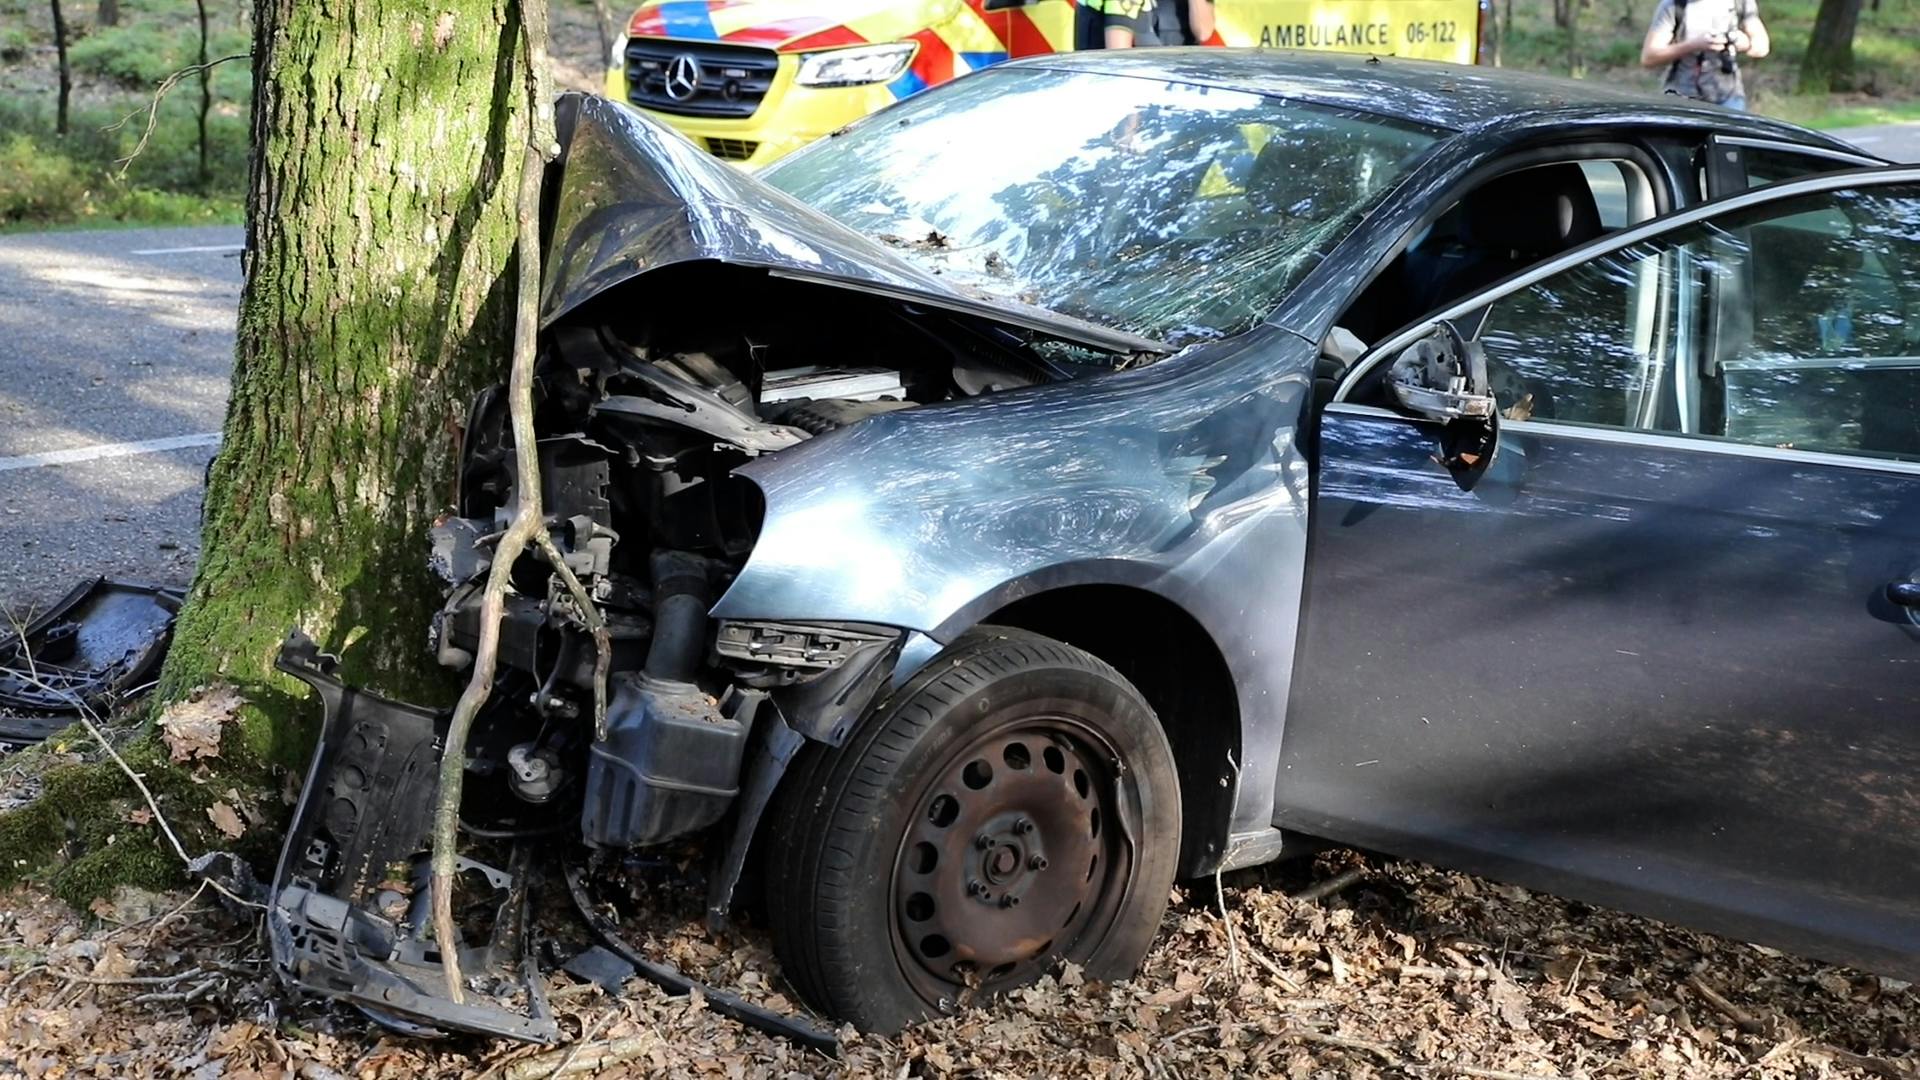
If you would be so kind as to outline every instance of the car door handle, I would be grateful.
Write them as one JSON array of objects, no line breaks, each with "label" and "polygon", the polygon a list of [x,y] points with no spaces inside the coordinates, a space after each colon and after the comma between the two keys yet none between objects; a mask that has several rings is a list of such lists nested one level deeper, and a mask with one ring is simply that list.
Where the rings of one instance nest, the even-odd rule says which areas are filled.
[{"label": "car door handle", "polygon": [[1892,582],[1886,586],[1886,597],[1894,604],[1910,607],[1920,607],[1920,581],[1907,580]]}]

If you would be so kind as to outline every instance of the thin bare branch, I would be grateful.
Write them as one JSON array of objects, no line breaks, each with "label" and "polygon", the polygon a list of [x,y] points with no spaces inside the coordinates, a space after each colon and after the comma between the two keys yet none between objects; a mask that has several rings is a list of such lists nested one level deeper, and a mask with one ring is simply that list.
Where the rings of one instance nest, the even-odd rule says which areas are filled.
[{"label": "thin bare branch", "polygon": [[[241,53],[228,55],[178,70],[167,76],[158,86],[151,100],[144,108],[147,118],[143,131],[135,146],[128,155],[115,161],[119,169],[116,175],[123,179],[130,164],[145,150],[157,123],[157,111],[168,93],[183,79],[207,71],[221,64],[236,60],[249,59],[252,53]],[[136,109],[120,120],[106,127],[103,131],[116,131],[144,110]]]},{"label": "thin bare branch", "polygon": [[500,627],[511,570],[529,543],[537,543],[547,530],[542,513],[537,442],[532,423],[532,389],[535,359],[541,258],[539,244],[539,202],[543,173],[553,145],[553,114],[547,87],[547,13],[544,0],[521,0],[528,92],[529,127],[516,197],[518,273],[508,399],[517,465],[514,516],[497,544],[482,599],[479,634],[471,676],[457,703],[444,740],[432,834],[431,881],[434,933],[438,942],[447,994],[457,1004],[465,1000],[452,907],[460,804],[465,767],[466,743],[474,719],[489,698],[497,665]]}]

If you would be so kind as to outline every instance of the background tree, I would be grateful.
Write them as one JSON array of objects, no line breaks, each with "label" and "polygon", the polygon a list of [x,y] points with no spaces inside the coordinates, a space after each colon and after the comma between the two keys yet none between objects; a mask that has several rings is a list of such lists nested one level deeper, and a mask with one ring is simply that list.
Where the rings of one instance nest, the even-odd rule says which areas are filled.
[{"label": "background tree", "polygon": [[120,17],[120,5],[119,0],[99,0],[96,11],[95,24],[100,27],[110,27],[118,25]]},{"label": "background tree", "polygon": [[[207,811],[225,794],[264,790],[270,765],[298,768],[311,748],[313,710],[296,699],[297,685],[270,668],[286,629],[299,624],[343,658],[346,677],[399,696],[446,700],[451,691],[422,648],[427,620],[437,601],[424,558],[426,529],[452,495],[454,442],[472,391],[503,376],[509,341],[519,165],[528,127],[527,62],[515,8],[508,0],[263,0],[256,8],[247,245],[232,395],[205,502],[202,559],[156,695],[159,706],[181,701],[206,684],[232,684],[248,704],[224,726],[212,782],[192,782],[152,737],[125,750],[191,848],[231,845],[208,829]],[[50,769],[41,800],[0,816],[0,879],[48,867],[57,893],[83,903],[117,883],[160,884],[178,876],[179,859],[152,828],[128,825],[139,797],[114,764]],[[277,828],[253,828],[238,846],[258,861],[276,846]],[[270,817],[278,797],[257,802]]]},{"label": "background tree", "polygon": [[72,83],[72,75],[68,49],[68,32],[60,0],[50,0],[52,25],[58,65],[58,80],[56,124],[56,134],[63,136],[69,134],[69,111]]},{"label": "background tree", "polygon": [[1863,0],[1821,0],[1799,72],[1799,89],[1807,94],[1850,88],[1854,66],[1853,44]]}]

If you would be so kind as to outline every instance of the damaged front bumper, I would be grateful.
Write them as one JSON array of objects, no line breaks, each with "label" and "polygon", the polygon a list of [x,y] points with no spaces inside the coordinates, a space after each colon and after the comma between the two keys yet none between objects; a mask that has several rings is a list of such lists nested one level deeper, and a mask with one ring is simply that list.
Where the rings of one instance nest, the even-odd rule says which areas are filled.
[{"label": "damaged front bumper", "polygon": [[[594,739],[567,815],[539,814],[502,825],[497,819],[498,792],[483,783],[469,793],[468,806],[494,804],[489,826],[466,824],[480,813],[462,809],[463,832],[503,854],[484,862],[463,846],[455,897],[465,1001],[446,995],[439,943],[433,940],[430,887],[431,823],[449,713],[392,701],[347,685],[334,676],[337,662],[298,630],[289,635],[275,666],[312,687],[324,706],[324,725],[271,886],[268,923],[274,963],[283,979],[298,989],[358,1006],[383,1023],[405,1032],[462,1031],[548,1044],[559,1037],[530,944],[531,892],[552,861],[535,859],[536,842],[585,855],[565,834],[575,835],[588,847],[638,849],[724,823],[709,851],[707,916],[714,931],[723,931],[756,828],[788,765],[809,736],[833,743],[845,738],[852,718],[886,683],[900,654],[901,635],[862,628],[721,624],[724,649],[750,653],[814,639],[831,642],[805,651],[811,675],[777,691],[739,689],[719,700],[691,685],[637,675],[622,680],[611,702],[605,739]],[[711,1007],[757,1027],[830,1051],[832,1036],[719,991],[706,991]],[[590,926],[642,976],[675,993],[699,984],[638,955],[587,911]],[[483,714],[483,746],[526,735],[501,732],[526,725],[533,713],[510,702]],[[526,760],[508,754],[507,785],[527,788]],[[571,763],[553,761],[538,776],[563,790]],[[580,858],[569,858],[566,873],[577,902]],[[490,772],[479,757],[468,770]]]},{"label": "damaged front bumper", "polygon": [[461,970],[467,974],[468,1001],[456,1004],[445,995],[439,944],[430,940],[429,837],[447,714],[393,702],[348,686],[333,676],[337,662],[297,630],[288,637],[275,666],[311,686],[324,705],[324,727],[274,876],[267,920],[274,961],[283,978],[301,989],[357,1005],[389,1023],[474,1032],[549,1044],[559,1037],[526,943],[532,848],[515,844],[503,868],[461,857],[458,884],[477,895],[458,897],[463,926],[484,925],[484,938],[460,944]]}]

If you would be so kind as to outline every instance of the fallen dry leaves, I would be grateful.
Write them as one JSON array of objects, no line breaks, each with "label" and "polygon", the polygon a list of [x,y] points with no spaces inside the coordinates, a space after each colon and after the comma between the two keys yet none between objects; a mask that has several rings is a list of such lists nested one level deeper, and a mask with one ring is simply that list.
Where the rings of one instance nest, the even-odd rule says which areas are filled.
[{"label": "fallen dry leaves", "polygon": [[[996,1003],[886,1039],[847,1032],[839,1063],[710,1014],[698,1000],[669,998],[643,983],[618,1000],[555,973],[549,981],[568,1038],[592,1037],[558,1052],[481,1039],[413,1040],[385,1034],[349,1010],[309,1003],[286,1007],[253,928],[206,903],[177,918],[179,899],[126,891],[92,918],[25,890],[0,899],[0,1077],[130,1076],[381,1080],[413,1076],[526,1079],[564,1063],[568,1076],[733,1078],[806,1076],[1183,1077],[1271,1076],[1302,1080],[1420,1077],[1742,1077],[1763,1080],[1920,1076],[1920,992],[1901,984],[1433,868],[1337,852],[1303,863],[1226,876],[1225,909],[1235,922],[1242,977],[1230,974],[1226,933],[1209,883],[1180,890],[1140,978],[1121,983],[1090,982],[1072,968]],[[714,942],[686,908],[696,891],[631,881],[654,910],[626,928],[651,951],[695,975],[777,1008],[795,1006],[761,935]],[[1353,865],[1365,876],[1320,903],[1292,899],[1286,894]]]},{"label": "fallen dry leaves", "polygon": [[157,721],[164,742],[174,763],[218,757],[223,726],[232,719],[243,703],[240,693],[230,685],[197,690],[185,699],[168,706]]}]

